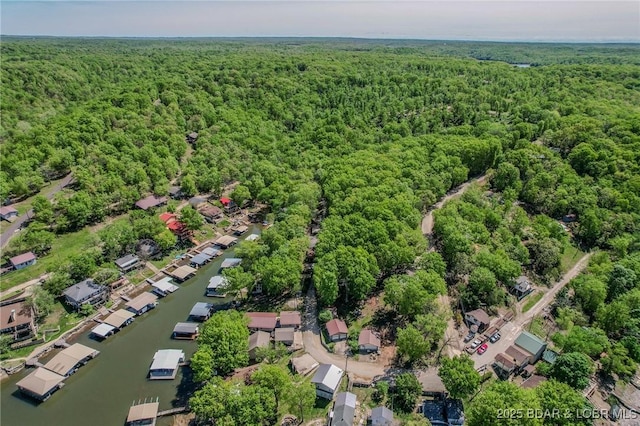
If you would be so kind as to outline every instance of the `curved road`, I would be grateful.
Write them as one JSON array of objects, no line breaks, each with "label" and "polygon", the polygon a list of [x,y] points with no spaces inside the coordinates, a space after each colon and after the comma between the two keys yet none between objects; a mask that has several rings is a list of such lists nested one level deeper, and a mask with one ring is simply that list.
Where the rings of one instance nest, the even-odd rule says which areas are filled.
[{"label": "curved road", "polygon": [[[24,214],[18,217],[0,236],[0,248],[4,248],[5,246],[14,235],[29,218],[33,216],[33,210],[31,209]],[[58,185],[53,191],[46,195],[46,198],[50,200],[54,197],[56,193],[60,191],[65,187],[70,184],[73,179],[73,175],[74,174],[70,173],[62,179]]]}]

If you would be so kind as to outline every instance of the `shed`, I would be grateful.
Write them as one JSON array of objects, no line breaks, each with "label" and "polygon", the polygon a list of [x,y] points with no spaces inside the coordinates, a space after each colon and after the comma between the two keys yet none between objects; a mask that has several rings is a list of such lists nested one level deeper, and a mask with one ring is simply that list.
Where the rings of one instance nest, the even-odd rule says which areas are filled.
[{"label": "shed", "polygon": [[248,344],[249,357],[252,361],[256,359],[256,349],[264,347],[269,347],[271,340],[270,333],[262,331],[256,331],[249,336],[249,346]]},{"label": "shed", "polygon": [[255,234],[251,234],[245,238],[245,241],[255,241],[259,239],[261,235],[253,233]]},{"label": "shed", "polygon": [[159,197],[155,195],[151,195],[144,198],[135,203],[135,206],[143,210],[147,210],[153,208],[163,205],[167,203],[167,197]]},{"label": "shed", "polygon": [[204,253],[200,253],[191,258],[190,263],[192,266],[197,268],[202,266],[208,263],[212,258]]},{"label": "shed", "polygon": [[75,372],[79,367],[87,363],[91,359],[98,355],[99,351],[81,344],[77,343],[62,350],[44,365],[45,368],[63,376],[69,376]]},{"label": "shed", "polygon": [[251,330],[259,330],[271,332],[276,328],[277,318],[277,314],[273,313],[261,312],[248,312],[246,314],[250,321],[247,327]]},{"label": "shed", "polygon": [[180,287],[174,285],[171,277],[165,277],[160,280],[155,282],[152,284],[153,292],[160,297],[164,297],[171,293],[175,292]]},{"label": "shed", "polygon": [[540,360],[547,346],[545,342],[536,336],[526,331],[522,331],[520,335],[515,340],[514,344],[528,353],[532,355],[532,356],[529,362],[533,364]]},{"label": "shed", "polygon": [[220,275],[217,275],[210,278],[209,283],[206,289],[206,296],[215,297],[225,297],[225,290],[228,284],[228,280],[224,277]]},{"label": "shed", "polygon": [[375,352],[379,350],[380,346],[380,340],[378,336],[371,330],[366,328],[361,330],[358,341],[359,346],[359,350],[363,352]]},{"label": "shed", "polygon": [[295,329],[292,327],[285,328],[275,328],[274,339],[276,343],[281,343],[287,346],[293,345],[294,341],[295,333]]},{"label": "shed", "polygon": [[133,254],[127,254],[127,255],[115,260],[115,263],[122,272],[127,272],[139,266],[140,261],[139,257]]},{"label": "shed", "polygon": [[108,316],[103,322],[112,326],[118,329],[120,329],[134,321],[134,313],[131,312],[124,309],[119,309]]},{"label": "shed", "polygon": [[189,317],[194,320],[201,322],[206,321],[210,317],[213,306],[212,304],[203,302],[199,302],[195,304],[190,312]]},{"label": "shed", "polygon": [[281,311],[279,318],[279,327],[292,327],[296,329],[300,327],[302,322],[300,312],[296,311]]},{"label": "shed", "polygon": [[388,407],[380,406],[372,409],[370,417],[371,425],[374,426],[392,426],[394,419],[393,413]]},{"label": "shed", "polygon": [[242,259],[238,258],[226,258],[222,263],[220,269],[223,269],[235,267],[240,265],[242,261]]},{"label": "shed", "polygon": [[357,399],[355,394],[348,392],[342,392],[337,394],[335,402],[331,413],[330,414],[330,426],[349,426],[353,425],[355,414]]},{"label": "shed", "polygon": [[33,372],[18,382],[17,381],[17,386],[22,393],[38,400],[43,401],[47,400],[55,391],[62,387],[65,377],[41,367],[39,367]]},{"label": "shed", "polygon": [[125,304],[127,310],[128,310],[136,315],[141,315],[152,309],[156,307],[158,298],[155,294],[148,292],[144,292],[139,295]]},{"label": "shed", "polygon": [[198,337],[199,333],[199,324],[191,322],[178,322],[175,326],[172,333],[172,337],[175,339],[181,339],[192,340]]},{"label": "shed", "polygon": [[332,319],[326,323],[327,332],[331,341],[336,341],[343,340],[347,339],[348,335],[348,329],[345,322],[339,319]]},{"label": "shed", "polygon": [[293,369],[296,373],[302,375],[306,375],[315,369],[319,364],[312,355],[306,353],[301,356],[291,359],[290,362]]},{"label": "shed", "polygon": [[212,247],[208,247],[204,249],[203,248],[202,253],[207,255],[213,258],[220,256],[222,253],[222,251],[218,249]]},{"label": "shed", "polygon": [[134,405],[130,407],[126,422],[128,426],[140,426],[147,425],[154,426],[156,422],[157,415],[159,407],[159,402],[151,402],[142,404]]},{"label": "shed", "polygon": [[316,387],[316,393],[319,397],[331,400],[339,386],[344,371],[332,364],[321,364],[318,368],[311,381]]},{"label": "shed", "polygon": [[91,330],[91,334],[98,338],[103,339],[105,339],[116,331],[116,328],[111,325],[103,323],[102,323],[95,327]]},{"label": "shed", "polygon": [[185,361],[185,355],[183,351],[178,349],[162,349],[164,350],[159,350],[154,354],[153,361],[149,370],[149,378],[152,380],[170,380],[175,378],[176,376],[179,365]]},{"label": "shed", "polygon": [[224,249],[225,249],[232,246],[237,243],[237,238],[234,237],[229,235],[224,235],[215,240],[214,244]]},{"label": "shed", "polygon": [[192,267],[187,265],[184,265],[177,268],[170,273],[170,275],[174,277],[176,279],[182,282],[186,280],[195,274],[197,271],[196,269]]},{"label": "shed", "polygon": [[27,267],[36,263],[36,255],[32,252],[28,252],[21,254],[11,258],[8,260],[14,269],[19,270]]}]

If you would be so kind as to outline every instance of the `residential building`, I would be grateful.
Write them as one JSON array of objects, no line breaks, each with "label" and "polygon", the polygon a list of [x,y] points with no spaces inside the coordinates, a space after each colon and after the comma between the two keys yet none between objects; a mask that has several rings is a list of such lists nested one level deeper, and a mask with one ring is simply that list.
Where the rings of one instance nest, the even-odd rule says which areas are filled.
[{"label": "residential building", "polygon": [[136,202],[135,206],[143,210],[147,210],[161,206],[166,204],[168,200],[167,197],[159,197],[155,195],[151,195]]},{"label": "residential building", "polygon": [[394,417],[393,413],[389,408],[382,406],[371,409],[371,414],[369,419],[372,426],[393,426]]},{"label": "residential building", "polygon": [[249,312],[246,314],[250,321],[248,325],[248,328],[253,331],[266,331],[270,333],[276,328],[277,320],[277,313],[257,312]]},{"label": "residential building", "polygon": [[348,335],[348,329],[345,322],[339,319],[332,319],[326,323],[326,327],[329,338],[333,342],[347,339]]},{"label": "residential building", "polygon": [[380,347],[380,340],[378,336],[371,330],[366,328],[361,330],[358,341],[359,346],[359,350],[366,353],[373,352],[377,352]]},{"label": "residential building", "polygon": [[274,334],[274,340],[276,344],[281,343],[287,346],[291,346],[294,344],[295,334],[295,329],[292,327],[288,327],[284,328],[276,328]]},{"label": "residential building", "polygon": [[248,348],[249,353],[249,357],[251,360],[255,360],[257,355],[257,349],[269,347],[271,340],[270,333],[263,331],[256,331],[249,336],[249,344]]},{"label": "residential building", "polygon": [[306,353],[298,357],[291,358],[290,362],[292,368],[296,373],[304,376],[308,374],[316,368],[319,364],[312,355]]},{"label": "residential building", "polygon": [[17,270],[23,269],[36,263],[36,256],[33,252],[28,252],[16,256],[9,259],[9,261],[13,268]]},{"label": "residential building", "polygon": [[528,363],[534,364],[541,359],[544,352],[547,346],[545,342],[536,336],[524,330],[515,340],[514,345],[532,355]]},{"label": "residential building", "polygon": [[512,289],[513,294],[514,294],[519,302],[521,300],[533,291],[533,287],[527,276],[523,276],[517,277],[515,286]]},{"label": "residential building", "polygon": [[343,374],[343,370],[332,364],[321,364],[318,368],[311,381],[316,386],[316,395],[319,397],[332,400],[336,391],[339,387]]},{"label": "residential building", "polygon": [[475,309],[477,310],[470,311],[465,314],[465,320],[470,328],[473,325],[477,326],[478,330],[477,331],[481,334],[490,324],[490,318],[488,314],[484,310],[480,309]]},{"label": "residential building", "polygon": [[77,310],[81,309],[82,305],[86,304],[90,304],[93,306],[98,306],[106,302],[109,295],[108,288],[104,286],[96,284],[92,279],[86,279],[69,287],[63,291],[63,295],[67,304]]},{"label": "residential building", "polygon": [[128,254],[116,260],[115,259],[115,263],[122,273],[126,273],[140,266],[140,261],[139,257],[133,254]]},{"label": "residential building", "polygon": [[24,298],[0,302],[0,334],[9,334],[14,341],[24,340],[33,336],[37,330],[35,319],[35,314],[33,308],[26,303]]},{"label": "residential building", "polygon": [[199,213],[204,217],[206,221],[211,223],[215,223],[217,219],[221,219],[224,215],[223,210],[216,206],[209,204],[201,205],[198,209]]},{"label": "residential building", "polygon": [[301,325],[302,322],[300,312],[296,311],[281,311],[279,316],[278,325],[280,327],[286,328],[287,327],[292,327],[297,330]]},{"label": "residential building", "polygon": [[330,420],[329,422],[330,426],[353,426],[357,402],[357,398],[355,394],[348,392],[341,392],[336,395],[336,399],[332,410],[329,415]]}]

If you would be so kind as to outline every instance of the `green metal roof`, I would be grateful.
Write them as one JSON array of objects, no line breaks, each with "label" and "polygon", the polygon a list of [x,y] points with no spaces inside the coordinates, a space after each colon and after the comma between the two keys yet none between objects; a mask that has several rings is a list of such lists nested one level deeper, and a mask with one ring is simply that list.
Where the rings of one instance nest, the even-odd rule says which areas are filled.
[{"label": "green metal roof", "polygon": [[524,330],[518,337],[515,341],[515,345],[516,345],[530,353],[534,355],[539,353],[538,352],[542,349],[546,348],[546,343],[536,336]]}]

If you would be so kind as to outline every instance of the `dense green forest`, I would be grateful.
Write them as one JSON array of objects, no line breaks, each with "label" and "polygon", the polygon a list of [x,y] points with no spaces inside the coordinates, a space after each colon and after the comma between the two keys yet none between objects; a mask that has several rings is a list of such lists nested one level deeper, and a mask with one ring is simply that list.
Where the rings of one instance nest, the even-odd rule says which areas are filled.
[{"label": "dense green forest", "polygon": [[[229,271],[228,278],[236,290],[260,283],[267,296],[299,291],[312,219],[323,216],[315,252],[313,279],[322,306],[353,306],[381,288],[403,322],[397,338],[425,346],[417,358],[437,343],[444,330],[444,319],[431,302],[448,289],[470,307],[508,305],[508,291],[515,278],[524,273],[548,284],[562,275],[562,254],[572,245],[584,251],[599,249],[588,270],[555,300],[553,313],[562,329],[552,340],[565,354],[586,354],[589,364],[599,359],[604,372],[629,378],[640,361],[640,260],[640,50],[634,45],[563,45],[292,40],[251,41],[171,40],[84,40],[4,38],[2,42],[0,199],[20,200],[35,194],[45,183],[73,171],[76,183],[50,201],[40,196],[33,201],[34,221],[3,251],[3,258],[27,250],[46,252],[51,240],[132,210],[135,201],[149,194],[167,195],[170,184],[181,185],[186,194],[219,194],[226,184],[239,180],[234,195],[240,202],[248,198],[268,205],[275,221],[260,241],[242,243],[237,249],[244,266]],[[71,281],[95,274],[139,239],[154,238],[165,251],[176,242],[155,216],[135,211],[127,222],[105,227],[93,248],[70,259],[72,265],[47,284],[55,295]],[[424,255],[428,245],[419,228],[423,214],[452,188],[490,171],[490,192],[473,189],[435,214],[434,253]],[[490,400],[493,393],[513,392],[509,405],[532,395],[492,385],[478,401]],[[558,384],[552,382],[534,396],[543,407]],[[481,402],[475,402],[469,424],[483,424]],[[199,133],[197,142],[189,146],[184,135]],[[572,218],[567,230],[558,223],[567,214]],[[562,382],[562,375],[541,371]],[[264,398],[247,392],[246,400]]]}]

